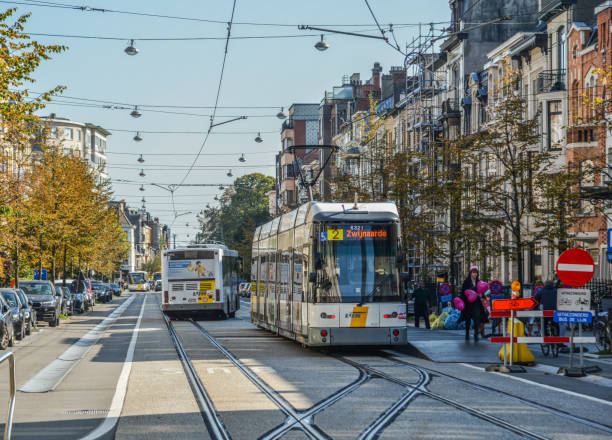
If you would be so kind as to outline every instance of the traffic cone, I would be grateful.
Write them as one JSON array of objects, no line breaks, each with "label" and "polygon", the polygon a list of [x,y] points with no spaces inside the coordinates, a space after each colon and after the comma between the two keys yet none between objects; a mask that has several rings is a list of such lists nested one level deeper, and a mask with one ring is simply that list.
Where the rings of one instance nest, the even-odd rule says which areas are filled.
[{"label": "traffic cone", "polygon": [[[530,364],[535,362],[535,357],[530,351],[525,343],[515,343],[513,349],[513,358],[511,362],[521,364]],[[523,323],[519,320],[515,318],[514,323],[514,337],[520,337],[525,336]],[[506,353],[507,361],[510,362],[510,343],[506,343]],[[502,346],[498,353],[499,358],[503,361],[504,359],[504,347]],[[508,320],[508,330],[507,335],[510,335],[512,319]]]}]

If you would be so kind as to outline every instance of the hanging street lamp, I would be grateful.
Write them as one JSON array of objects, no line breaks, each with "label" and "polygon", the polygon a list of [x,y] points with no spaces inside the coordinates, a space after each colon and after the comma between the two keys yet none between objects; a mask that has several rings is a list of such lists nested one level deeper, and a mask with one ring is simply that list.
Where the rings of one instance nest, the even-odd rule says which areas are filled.
[{"label": "hanging street lamp", "polygon": [[131,39],[130,42],[129,46],[124,49],[125,53],[128,55],[133,56],[138,54],[140,52],[139,51],[134,45],[134,39]]}]

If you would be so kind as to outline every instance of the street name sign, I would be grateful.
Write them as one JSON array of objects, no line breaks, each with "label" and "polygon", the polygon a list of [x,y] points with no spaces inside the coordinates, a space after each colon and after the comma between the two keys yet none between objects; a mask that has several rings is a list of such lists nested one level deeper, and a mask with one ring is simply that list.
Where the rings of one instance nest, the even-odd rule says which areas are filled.
[{"label": "street name sign", "polygon": [[554,311],[553,320],[558,323],[592,323],[592,314],[589,312],[583,312],[561,311]]},{"label": "street name sign", "polygon": [[518,298],[516,299],[508,299],[496,300],[492,301],[492,309],[496,311],[517,310],[530,310],[537,306],[538,302],[533,298]]},{"label": "street name sign", "polygon": [[562,282],[572,287],[580,287],[589,282],[594,274],[594,262],[592,256],[587,252],[581,249],[575,248],[564,251],[559,257],[556,264],[556,270],[558,275]]},{"label": "street name sign", "polygon": [[564,311],[568,311],[587,312],[591,310],[591,293],[589,289],[557,289],[557,310]]},{"label": "street name sign", "polygon": [[445,295],[440,297],[440,300],[442,303],[447,302],[452,300],[452,294],[448,294],[450,295]]}]

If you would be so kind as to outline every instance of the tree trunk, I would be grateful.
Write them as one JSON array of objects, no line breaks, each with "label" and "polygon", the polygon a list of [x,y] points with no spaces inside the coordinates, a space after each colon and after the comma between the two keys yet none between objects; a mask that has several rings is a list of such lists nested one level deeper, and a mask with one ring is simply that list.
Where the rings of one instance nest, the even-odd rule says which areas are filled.
[{"label": "tree trunk", "polygon": [[39,262],[39,279],[42,280],[43,259],[43,236],[41,232],[39,240],[40,249]]},{"label": "tree trunk", "polygon": [[67,280],[66,271],[66,260],[67,246],[68,245],[64,244],[63,253],[63,285],[65,288],[66,284],[66,278]]},{"label": "tree trunk", "polygon": [[14,272],[15,284],[15,288],[19,288],[19,249],[18,244],[15,248],[14,257]]},{"label": "tree trunk", "polygon": [[52,262],[51,260],[52,266],[51,270],[52,274],[52,282],[55,282],[56,278],[56,263],[55,259],[56,255],[56,248],[55,244],[52,248]]}]

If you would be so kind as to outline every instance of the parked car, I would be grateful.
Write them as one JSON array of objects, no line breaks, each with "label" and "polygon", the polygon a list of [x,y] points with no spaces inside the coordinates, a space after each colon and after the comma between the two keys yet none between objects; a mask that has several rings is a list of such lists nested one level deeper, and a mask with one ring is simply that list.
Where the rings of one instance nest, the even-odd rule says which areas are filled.
[{"label": "parked car", "polygon": [[95,296],[93,295],[92,286],[91,280],[87,279],[82,279],[80,280],[73,280],[71,284],[71,290],[76,293],[80,293],[82,296],[84,312],[93,308],[95,304]]},{"label": "parked car", "polygon": [[23,290],[19,288],[20,289],[13,289],[18,295],[20,299],[23,306],[23,310],[26,322],[26,335],[30,335],[32,328],[36,328],[36,312],[32,306],[32,302],[27,296]]},{"label": "parked car", "polygon": [[73,301],[73,309],[74,313],[85,313],[84,297],[82,293],[77,293],[71,292],[71,296]]},{"label": "parked car", "polygon": [[60,315],[66,316],[67,314],[67,304],[66,299],[64,295],[64,292],[61,287],[57,286],[54,286],[56,293],[60,295],[61,297]]},{"label": "parked car", "polygon": [[154,291],[161,291],[162,289],[162,280],[155,280],[154,283]]},{"label": "parked car", "polygon": [[115,296],[121,296],[121,288],[119,284],[115,283],[111,283],[110,286]]},{"label": "parked car", "polygon": [[11,311],[13,319],[14,334],[17,340],[21,340],[25,338],[26,334],[25,323],[25,319],[21,302],[16,292],[13,289],[5,288],[0,289],[0,294],[3,298]]},{"label": "parked car", "polygon": [[73,295],[69,288],[67,287],[62,286],[60,287],[64,294],[64,297],[66,305],[66,316],[70,316],[74,314],[74,302]]},{"label": "parked car", "polygon": [[104,283],[97,281],[92,281],[92,291],[94,292],[96,301],[99,301],[104,303],[108,302],[112,299],[110,291]]},{"label": "parked car", "polygon": [[62,293],[56,291],[54,286],[50,281],[36,280],[20,280],[19,285],[32,301],[32,305],[36,312],[38,321],[39,320],[48,322],[51,327],[60,325],[60,315],[62,304]]},{"label": "parked car", "polygon": [[8,305],[4,299],[2,295],[0,295],[0,349],[5,350],[10,346],[14,346],[14,337],[13,315]]}]

